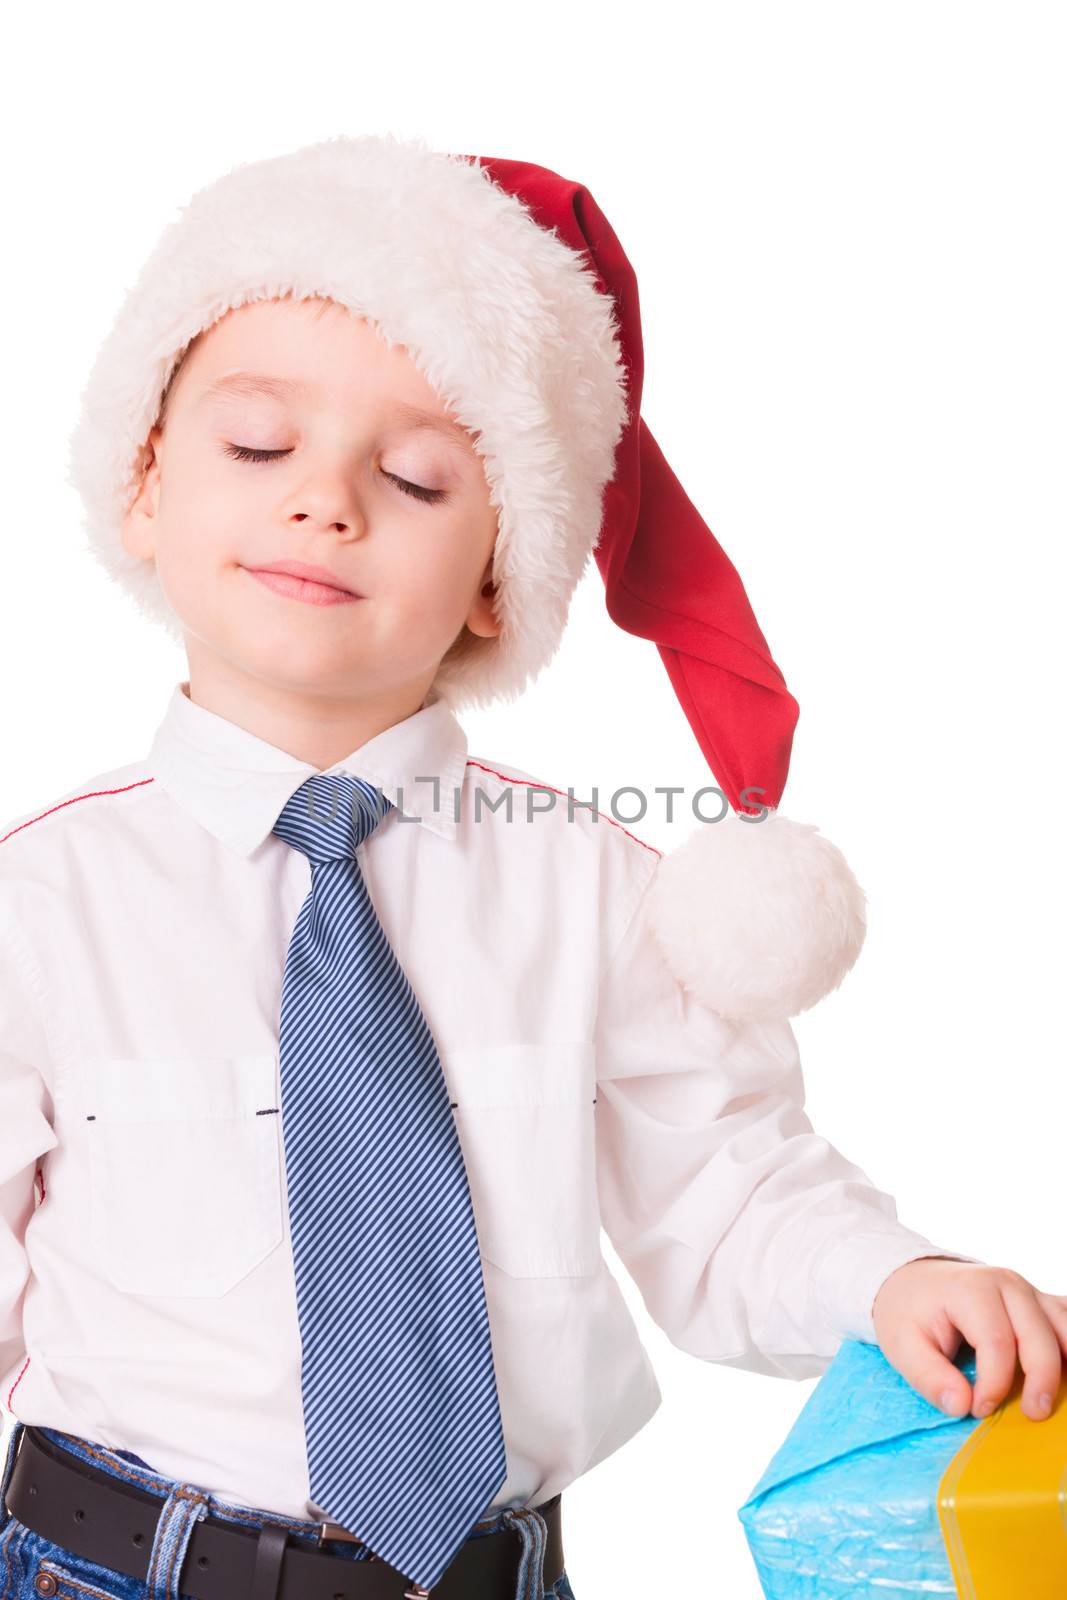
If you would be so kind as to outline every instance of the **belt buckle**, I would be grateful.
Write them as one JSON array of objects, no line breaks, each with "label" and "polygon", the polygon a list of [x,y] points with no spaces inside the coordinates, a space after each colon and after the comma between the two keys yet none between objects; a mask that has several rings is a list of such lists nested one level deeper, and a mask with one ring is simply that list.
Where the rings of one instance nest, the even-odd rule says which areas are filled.
[{"label": "belt buckle", "polygon": [[361,1542],[358,1535],[338,1524],[328,1521],[322,1521],[319,1526],[318,1543],[320,1547],[325,1539],[340,1539],[355,1542]]},{"label": "belt buckle", "polygon": [[[318,1543],[320,1547],[325,1539],[334,1538],[358,1542],[362,1542],[358,1535],[333,1522],[323,1521],[319,1525]],[[404,1591],[403,1600],[430,1600],[432,1591],[413,1581],[411,1587]],[[371,1551],[370,1560],[381,1561],[380,1557]]]}]

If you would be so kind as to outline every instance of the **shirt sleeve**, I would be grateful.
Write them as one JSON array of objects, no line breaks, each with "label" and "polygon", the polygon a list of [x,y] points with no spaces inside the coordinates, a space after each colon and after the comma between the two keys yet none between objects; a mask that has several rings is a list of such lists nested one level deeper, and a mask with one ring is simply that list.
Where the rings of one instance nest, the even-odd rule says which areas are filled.
[{"label": "shirt sleeve", "polygon": [[977,1258],[944,1249],[898,1222],[895,1202],[816,1131],[804,1111],[805,1090],[796,1042],[790,1023],[730,1023],[698,1002],[670,972],[649,928],[647,913],[649,879],[601,980],[597,1023],[596,1162],[602,1224],[620,1259],[637,1284],[649,1314],[678,1348],[706,1360],[780,1377],[804,1378],[824,1372],[845,1336],[877,1344],[871,1309],[885,1278],[905,1262],[929,1255],[974,1262]]},{"label": "shirt sleeve", "polygon": [[52,1095],[44,1070],[49,1059],[44,1024],[43,996],[27,951],[6,919],[0,919],[0,1376],[7,1372],[23,1351],[22,1310],[29,1269],[24,1239],[35,1208],[35,1176],[39,1158],[57,1144]]}]

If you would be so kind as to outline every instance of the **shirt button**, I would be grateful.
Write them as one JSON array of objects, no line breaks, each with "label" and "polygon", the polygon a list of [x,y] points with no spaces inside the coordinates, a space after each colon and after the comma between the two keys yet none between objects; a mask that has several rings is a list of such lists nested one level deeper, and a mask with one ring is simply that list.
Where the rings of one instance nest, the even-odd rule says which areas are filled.
[{"label": "shirt button", "polygon": [[39,1572],[34,1581],[34,1586],[38,1594],[49,1596],[55,1595],[58,1587],[58,1581],[53,1574],[45,1572]]}]

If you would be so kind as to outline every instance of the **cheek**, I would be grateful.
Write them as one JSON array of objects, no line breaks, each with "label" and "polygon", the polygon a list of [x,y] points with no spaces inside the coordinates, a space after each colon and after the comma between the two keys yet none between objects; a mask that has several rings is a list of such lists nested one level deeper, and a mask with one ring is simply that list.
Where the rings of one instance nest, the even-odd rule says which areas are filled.
[{"label": "cheek", "polygon": [[232,481],[198,462],[193,462],[176,473],[169,486],[165,486],[160,502],[159,553],[162,558],[171,562],[198,566],[221,557],[236,559],[240,546],[240,534],[248,519],[247,493],[241,493]]},{"label": "cheek", "polygon": [[417,614],[452,621],[458,612],[461,616],[469,609],[484,563],[481,545],[467,517],[458,516],[450,518],[442,515],[440,525],[434,527],[430,518],[416,541],[397,547],[397,554],[390,559],[394,593],[403,597],[407,607]]}]

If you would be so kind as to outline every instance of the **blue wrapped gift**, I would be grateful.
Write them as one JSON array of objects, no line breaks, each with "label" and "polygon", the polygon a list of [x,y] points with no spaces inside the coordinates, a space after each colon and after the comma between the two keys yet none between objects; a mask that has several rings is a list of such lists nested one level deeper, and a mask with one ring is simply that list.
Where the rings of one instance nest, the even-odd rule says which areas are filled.
[{"label": "blue wrapped gift", "polygon": [[[917,1393],[874,1344],[845,1340],[739,1513],[767,1600],[852,1600],[859,1596],[899,1600],[959,1595],[938,1511],[938,1486],[968,1436],[984,1424],[973,1416],[949,1417]],[[976,1353],[962,1344],[955,1363],[973,1385]]]}]

